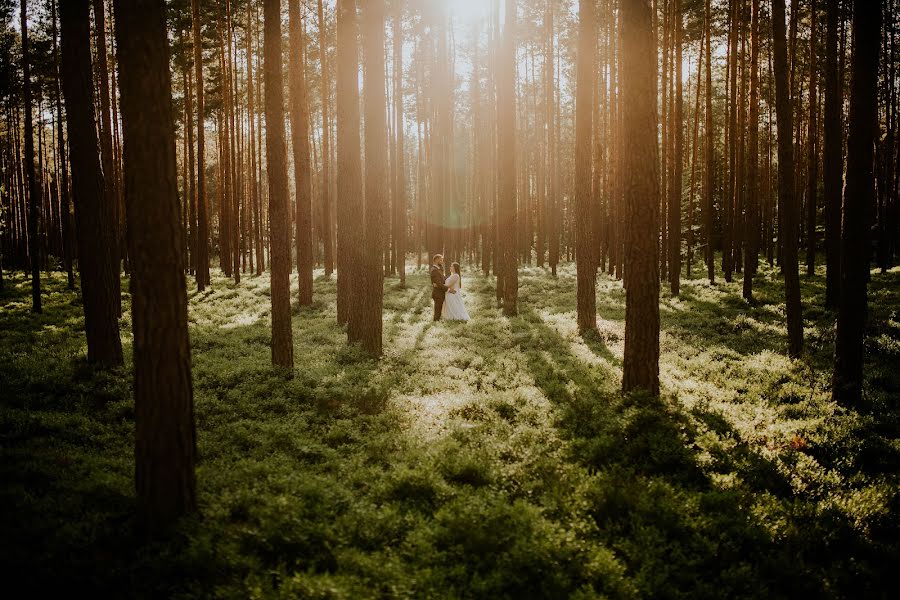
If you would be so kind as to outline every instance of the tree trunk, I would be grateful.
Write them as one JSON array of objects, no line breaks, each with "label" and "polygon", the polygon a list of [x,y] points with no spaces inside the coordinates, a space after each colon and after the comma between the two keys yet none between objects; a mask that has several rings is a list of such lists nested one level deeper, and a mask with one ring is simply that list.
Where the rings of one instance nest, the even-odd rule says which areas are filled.
[{"label": "tree trunk", "polygon": [[310,126],[307,104],[307,90],[302,53],[304,42],[302,34],[299,0],[288,0],[288,9],[290,36],[290,102],[292,141],[296,197],[296,245],[298,280],[298,301],[301,306],[312,305],[314,256],[312,233],[312,172],[310,160],[309,131]]},{"label": "tree trunk", "polygon": [[681,220],[681,203],[683,183],[683,139],[684,135],[683,118],[683,87],[682,56],[683,18],[681,0],[674,0],[675,92],[672,123],[674,143],[673,158],[674,165],[668,205],[669,281],[671,294],[676,297],[680,292],[681,250],[682,225]]},{"label": "tree trunk", "polygon": [[794,193],[794,156],[792,140],[793,128],[788,77],[784,0],[772,0],[775,87],[776,91],[776,115],[778,126],[779,215],[782,221],[781,234],[781,265],[784,272],[788,337],[789,345],[788,354],[794,358],[799,357],[802,351],[803,341],[802,311],[799,285],[797,228],[799,212]]},{"label": "tree trunk", "polygon": [[35,172],[34,157],[34,133],[32,109],[32,92],[30,70],[29,41],[27,22],[27,0],[21,0],[20,8],[21,24],[21,40],[23,75],[23,103],[25,118],[24,168],[27,182],[28,212],[27,224],[29,245],[28,251],[31,266],[32,284],[32,311],[36,313],[42,313],[42,304],[40,282],[40,243],[38,230],[39,224],[39,208],[40,194]]},{"label": "tree trunk", "polygon": [[498,123],[498,139],[500,152],[498,169],[499,185],[498,214],[498,224],[501,244],[500,253],[502,268],[499,276],[502,278],[503,300],[503,314],[507,316],[517,315],[518,271],[516,246],[517,220],[516,160],[516,133],[515,129],[516,111],[516,0],[506,0],[506,12],[500,51],[498,79],[498,104],[500,115]]},{"label": "tree trunk", "polygon": [[752,300],[753,277],[756,271],[758,259],[759,224],[759,172],[758,143],[759,121],[759,53],[760,39],[759,16],[760,0],[752,0],[751,9],[751,46],[750,65],[749,116],[748,131],[749,135],[748,154],[748,190],[746,211],[747,217],[745,260],[743,279],[743,296],[748,302]]},{"label": "tree trunk", "polygon": [[846,180],[843,207],[843,226],[841,240],[841,280],[836,333],[832,396],[834,400],[848,406],[862,407],[864,339],[867,310],[867,285],[869,266],[869,215],[874,204],[873,155],[877,132],[877,86],[882,17],[880,3],[856,1],[853,6],[853,42]]},{"label": "tree trunk", "polygon": [[286,368],[293,368],[293,348],[291,322],[290,289],[290,276],[291,266],[289,197],[284,122],[281,21],[281,0],[264,0],[264,37],[263,41],[265,92],[266,148],[269,194],[271,295],[272,313],[272,341],[271,345],[273,366]]},{"label": "tree trunk", "polygon": [[622,139],[623,159],[621,178],[624,189],[626,216],[625,230],[628,241],[625,246],[628,283],[626,290],[626,324],[623,372],[623,388],[625,392],[642,389],[653,395],[659,395],[660,314],[659,309],[659,248],[657,239],[659,228],[659,195],[656,91],[653,84],[656,67],[656,45],[652,37],[652,18],[649,0],[637,0],[621,3],[619,13],[621,44],[621,92],[623,130],[629,132]]},{"label": "tree trunk", "polygon": [[359,282],[362,275],[364,257],[361,252],[363,233],[361,215],[364,209],[361,167],[358,75],[357,0],[339,0],[337,6],[337,153],[338,206],[337,217],[337,319],[339,324],[348,324],[348,329],[359,326],[359,318],[365,290],[354,290],[352,282]]},{"label": "tree trunk", "polygon": [[406,284],[406,268],[407,192],[405,149],[405,132],[403,80],[403,3],[397,1],[393,27],[393,68],[395,72],[394,83],[394,102],[396,138],[395,161],[395,175],[393,205],[393,231],[392,235],[396,266],[399,276],[401,286]]},{"label": "tree trunk", "polygon": [[120,92],[123,127],[125,201],[128,226],[126,232],[132,269],[131,273],[136,439],[136,482],[139,527],[149,536],[164,531],[181,516],[196,510],[195,456],[196,450],[184,258],[181,251],[174,125],[165,4],[164,0],[117,0],[115,7],[117,45],[120,52]]},{"label": "tree trunk", "polygon": [[198,291],[204,291],[210,282],[209,261],[209,220],[206,190],[205,155],[205,121],[203,63],[202,42],[199,0],[192,0],[192,25],[195,80],[197,95],[197,194],[196,202],[198,218],[196,244],[197,249],[196,276]]},{"label": "tree trunk", "polygon": [[579,0],[578,31],[577,88],[575,123],[575,194],[576,224],[577,318],[579,332],[596,330],[596,266],[594,260],[594,245],[592,233],[592,191],[591,168],[592,120],[596,37],[595,33],[594,0]]},{"label": "tree trunk", "polygon": [[806,261],[807,275],[812,276],[815,272],[816,230],[816,215],[818,183],[817,142],[818,137],[817,120],[817,86],[816,77],[818,65],[816,55],[816,49],[818,41],[816,34],[817,17],[816,0],[810,0],[810,11],[811,15],[809,55],[809,111],[807,145],[807,157],[808,161],[807,178],[807,244]]},{"label": "tree trunk", "polygon": [[96,233],[104,231],[104,223],[109,223],[109,209],[101,167],[94,109],[93,74],[90,47],[90,15],[87,0],[60,3],[63,89],[66,105],[66,121],[71,150],[73,190],[76,201],[76,212],[79,260],[89,362],[109,367],[123,365],[123,354],[119,332],[115,282],[118,278],[118,270],[105,246],[105,237]]},{"label": "tree trunk", "polygon": [[363,8],[365,142],[366,167],[365,172],[365,256],[363,260],[365,267],[363,280],[364,317],[358,330],[359,336],[358,340],[351,337],[349,341],[360,341],[364,349],[372,356],[380,356],[382,351],[383,270],[382,266],[384,209],[387,202],[389,174],[387,158],[388,137],[385,117],[387,112],[385,89],[385,38],[384,34],[385,0],[369,0]]},{"label": "tree trunk", "polygon": [[843,179],[843,136],[842,132],[843,86],[838,74],[838,31],[840,16],[840,0],[826,0],[826,37],[824,135],[823,177],[824,187],[825,222],[826,274],[825,305],[830,308],[837,307],[840,291],[841,198]]}]

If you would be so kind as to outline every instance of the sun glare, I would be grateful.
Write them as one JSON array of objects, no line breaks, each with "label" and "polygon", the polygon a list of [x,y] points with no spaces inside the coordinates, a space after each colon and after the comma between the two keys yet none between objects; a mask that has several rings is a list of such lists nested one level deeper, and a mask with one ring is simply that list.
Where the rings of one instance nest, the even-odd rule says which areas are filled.
[{"label": "sun glare", "polygon": [[449,7],[452,14],[460,20],[469,21],[487,17],[491,3],[486,0],[438,0],[445,2]]}]

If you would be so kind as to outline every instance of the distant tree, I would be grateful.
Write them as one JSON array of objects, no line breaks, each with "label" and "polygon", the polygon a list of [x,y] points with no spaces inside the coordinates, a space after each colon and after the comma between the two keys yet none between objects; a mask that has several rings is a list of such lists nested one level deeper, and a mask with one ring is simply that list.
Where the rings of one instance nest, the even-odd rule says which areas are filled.
[{"label": "distant tree", "polygon": [[202,291],[210,284],[209,261],[209,219],[206,193],[205,154],[205,100],[203,66],[202,26],[200,12],[200,0],[191,0],[192,10],[192,28],[197,106],[197,174],[196,199],[198,224],[196,244],[197,248],[196,275],[198,290]]},{"label": "distant tree", "polygon": [[291,255],[289,198],[284,120],[284,97],[282,63],[281,0],[264,0],[264,36],[263,41],[265,93],[266,151],[269,196],[270,256],[272,317],[272,340],[271,345],[273,365],[285,368],[293,368],[293,348],[291,324],[290,287]]},{"label": "distant tree", "polygon": [[683,16],[681,0],[674,0],[673,10],[675,79],[675,87],[673,103],[673,113],[671,126],[673,130],[673,156],[674,166],[668,202],[668,269],[671,295],[676,296],[680,293],[681,252],[682,223],[681,223],[684,150],[683,95]]},{"label": "distant tree", "polygon": [[76,206],[76,230],[89,362],[111,367],[122,365],[123,357],[118,321],[118,268],[107,246],[112,229],[112,208],[109,204],[101,165],[94,107],[93,69],[90,48],[90,17],[88,0],[66,0],[60,3],[62,48],[62,75],[67,117],[66,122],[71,149],[72,183]]},{"label": "distant tree", "polygon": [[832,308],[837,306],[840,293],[841,189],[843,182],[843,142],[842,125],[843,87],[838,71],[838,31],[840,20],[841,0],[826,0],[825,73],[825,93],[823,167],[825,230],[826,286],[825,295],[825,306]]},{"label": "distant tree", "polygon": [[502,301],[503,313],[508,316],[517,315],[518,271],[516,246],[517,236],[517,209],[516,136],[515,124],[516,118],[516,37],[517,1],[505,0],[505,16],[502,40],[499,52],[499,64],[497,90],[499,119],[498,124],[499,166],[498,232],[500,245],[499,249],[502,268],[498,274],[498,286],[502,286]]},{"label": "distant tree", "polygon": [[807,148],[807,167],[806,264],[807,274],[811,276],[815,273],[817,196],[819,182],[817,144],[818,134],[817,116],[818,112],[817,93],[817,71],[819,66],[817,62],[817,46],[820,40],[817,35],[817,15],[816,0],[809,0],[810,14],[809,73],[808,102],[809,110],[807,123],[808,129],[806,144]]},{"label": "distant tree", "polygon": [[310,124],[303,54],[304,45],[299,0],[288,0],[289,33],[290,45],[290,110],[294,169],[296,212],[295,227],[298,280],[298,301],[301,306],[312,305],[313,289],[313,271],[314,265],[312,227],[312,172],[310,156],[309,133]]},{"label": "distant tree", "polygon": [[27,0],[21,0],[20,7],[23,86],[23,102],[25,117],[24,138],[24,153],[25,173],[27,185],[28,209],[28,222],[29,256],[31,268],[32,311],[36,313],[42,313],[40,274],[40,256],[41,252],[39,234],[39,205],[41,197],[35,171],[35,165],[32,88],[27,15]]},{"label": "distant tree", "polygon": [[759,16],[760,0],[752,0],[751,5],[750,40],[751,45],[750,66],[749,121],[747,126],[749,138],[747,163],[748,171],[747,184],[748,188],[746,209],[747,219],[747,233],[743,279],[743,298],[749,302],[752,298],[753,277],[756,271],[758,259],[759,221],[759,147],[758,143],[759,133],[759,58],[760,36]]},{"label": "distant tree", "polygon": [[791,109],[787,59],[784,0],[772,0],[772,16],[774,51],[774,67],[776,98],[776,115],[778,127],[779,215],[781,222],[781,265],[785,278],[786,314],[790,357],[799,357],[802,351],[803,339],[802,312],[798,268],[798,243],[797,239],[799,212],[794,193],[794,174],[793,117]]},{"label": "distant tree", "polygon": [[596,266],[594,256],[594,241],[591,229],[593,204],[591,163],[592,123],[596,35],[595,31],[594,0],[579,0],[578,43],[575,139],[575,187],[576,231],[577,313],[578,329],[583,332],[596,329]]},{"label": "distant tree", "polygon": [[125,207],[128,226],[126,232],[131,263],[132,325],[134,336],[134,375],[136,436],[135,469],[139,526],[147,536],[167,529],[178,517],[196,510],[195,458],[196,446],[189,338],[187,324],[187,300],[182,249],[175,149],[174,111],[172,106],[170,65],[165,0],[116,0],[115,9],[124,156]]},{"label": "distant tree", "polygon": [[841,280],[836,333],[832,394],[834,400],[848,406],[860,406],[863,400],[862,395],[865,324],[867,316],[867,286],[870,260],[869,215],[874,205],[874,147],[877,131],[877,90],[882,17],[880,3],[856,1],[853,5],[852,35],[853,39],[850,96],[849,131],[847,153],[847,171],[843,203],[843,226],[841,238]]},{"label": "distant tree", "polygon": [[715,261],[714,244],[715,206],[713,196],[713,192],[715,188],[715,175],[716,171],[714,145],[716,136],[712,102],[714,91],[712,86],[711,37],[712,32],[711,25],[712,18],[711,7],[711,0],[705,0],[705,35],[707,40],[705,57],[707,66],[706,75],[705,120],[705,159],[706,171],[704,183],[704,231],[706,247],[705,257],[707,268],[707,274],[710,284],[715,283]]},{"label": "distant tree", "polygon": [[[403,13],[404,1],[395,0],[395,11],[393,27],[393,89],[395,140],[394,155],[394,182],[392,226],[392,238],[394,261],[401,285],[405,285],[406,275],[406,233],[407,225],[406,212],[407,208],[405,142],[404,119],[403,66]],[[478,75],[476,66],[473,78],[477,79]],[[477,114],[478,108],[476,103],[472,110]]]},{"label": "distant tree", "polygon": [[649,0],[632,0],[620,4],[619,13],[621,53],[621,71],[620,78],[623,134],[622,146],[623,154],[622,177],[626,212],[625,229],[627,240],[625,245],[628,282],[626,289],[626,322],[623,376],[623,391],[642,389],[654,395],[659,395],[659,339],[660,325],[659,302],[659,247],[658,243],[660,200],[659,192],[657,136],[657,106],[654,82],[657,62],[652,26],[652,14]]},{"label": "distant tree", "polygon": [[327,29],[323,6],[323,0],[318,0],[319,56],[321,72],[322,135],[322,172],[321,183],[322,229],[324,252],[324,266],[326,275],[331,276],[334,269],[334,235],[331,215],[332,211],[330,194],[331,186],[330,172],[331,158],[331,122],[329,117],[330,95],[330,74],[326,46]]}]

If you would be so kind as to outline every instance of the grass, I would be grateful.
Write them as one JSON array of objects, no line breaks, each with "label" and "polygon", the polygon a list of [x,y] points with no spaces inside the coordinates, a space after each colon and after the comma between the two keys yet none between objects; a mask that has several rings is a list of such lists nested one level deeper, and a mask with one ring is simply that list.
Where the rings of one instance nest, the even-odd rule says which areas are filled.
[{"label": "grass", "polygon": [[[741,301],[739,283],[710,285],[701,279],[683,281],[681,298],[662,297],[662,399],[618,393],[624,337],[624,294],[619,283],[602,276],[598,282],[599,332],[582,337],[576,332],[574,269],[565,265],[556,280],[541,268],[522,268],[519,317],[504,318],[494,306],[494,281],[470,271],[464,282],[471,323],[432,323],[427,272],[410,273],[406,288],[392,278],[385,281],[385,357],[376,363],[348,345],[335,320],[335,281],[317,277],[314,307],[294,310],[295,368],[291,378],[270,369],[268,277],[245,277],[238,286],[218,275],[205,293],[189,292],[199,459],[197,469],[201,515],[187,520],[166,540],[142,547],[133,538],[133,413],[129,368],[103,373],[86,365],[80,297],[65,290],[64,275],[45,278],[45,313],[30,314],[28,280],[13,274],[0,298],[0,562],[8,570],[7,589],[27,586],[33,596],[76,588],[97,596],[200,598],[551,598],[886,597],[896,589],[900,539],[900,270],[872,274],[865,393],[872,410],[864,413],[832,404],[829,393],[834,314],[822,309],[824,273],[803,280],[807,350],[801,360],[787,360],[782,289],[777,273],[761,266],[753,305]],[[127,363],[131,353],[127,295],[122,327]]]}]

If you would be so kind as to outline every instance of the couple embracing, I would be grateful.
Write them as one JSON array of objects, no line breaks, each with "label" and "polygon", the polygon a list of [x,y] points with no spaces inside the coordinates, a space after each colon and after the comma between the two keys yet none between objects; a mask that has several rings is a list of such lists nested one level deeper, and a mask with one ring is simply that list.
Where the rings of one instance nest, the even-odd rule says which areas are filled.
[{"label": "couple embracing", "polygon": [[432,298],[434,302],[434,322],[443,319],[459,321],[468,321],[469,317],[464,304],[461,289],[461,273],[459,263],[452,263],[450,275],[445,278],[443,256],[439,254],[434,256],[430,272],[432,287]]}]

